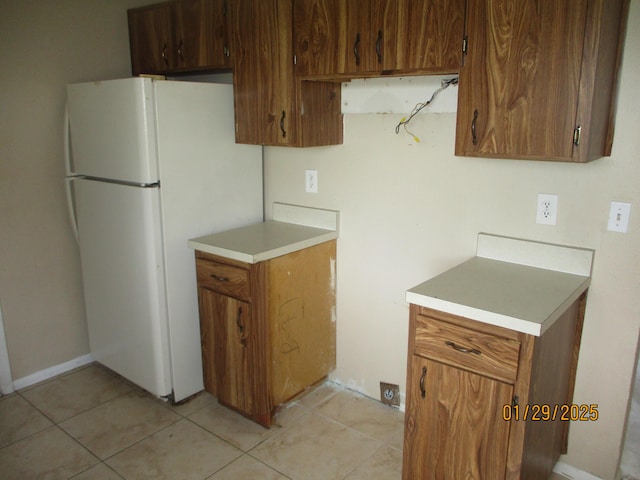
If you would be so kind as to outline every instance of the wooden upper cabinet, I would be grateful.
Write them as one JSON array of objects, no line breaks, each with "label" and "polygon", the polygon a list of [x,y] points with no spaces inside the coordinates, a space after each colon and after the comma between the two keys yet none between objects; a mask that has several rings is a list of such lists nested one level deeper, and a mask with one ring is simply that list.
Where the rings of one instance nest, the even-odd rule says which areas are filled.
[{"label": "wooden upper cabinet", "polygon": [[137,8],[128,11],[128,17],[130,48],[132,68],[132,73],[135,75],[143,73],[158,74],[171,70],[173,54],[173,35],[171,25],[171,7],[168,3]]},{"label": "wooden upper cabinet", "polygon": [[311,78],[352,78],[372,76],[383,74],[410,74],[456,72],[461,62],[464,26],[465,0],[294,0],[294,30],[297,75]]},{"label": "wooden upper cabinet", "polygon": [[340,84],[302,81],[294,75],[292,21],[292,0],[244,0],[231,3],[230,13],[231,21],[235,104],[236,142],[241,143],[281,146],[307,146],[342,144],[342,120],[340,100]]},{"label": "wooden upper cabinet", "polygon": [[161,74],[230,68],[225,0],[178,0],[128,10],[128,15],[132,70],[134,75],[146,73]]},{"label": "wooden upper cabinet", "polygon": [[321,77],[325,76],[344,77],[365,76],[369,74],[380,73],[386,69],[386,58],[393,59],[393,55],[388,55],[385,47],[393,40],[395,42],[397,18],[397,0],[294,0],[294,23],[296,66],[298,75],[310,77]]},{"label": "wooden upper cabinet", "polygon": [[389,63],[387,68],[391,68],[399,72],[442,73],[454,73],[459,70],[462,60],[462,51],[464,32],[466,0],[398,0],[398,11],[397,34],[393,51],[395,55],[395,62]]},{"label": "wooden upper cabinet", "polygon": [[226,11],[225,0],[179,0],[174,5],[174,16],[176,52],[176,60],[175,69],[180,70],[192,70],[230,67],[226,19]]},{"label": "wooden upper cabinet", "polygon": [[563,0],[544,2],[532,0],[468,0],[467,27],[467,50],[460,73],[456,144],[456,155],[587,162],[610,154],[618,68],[629,0]]}]

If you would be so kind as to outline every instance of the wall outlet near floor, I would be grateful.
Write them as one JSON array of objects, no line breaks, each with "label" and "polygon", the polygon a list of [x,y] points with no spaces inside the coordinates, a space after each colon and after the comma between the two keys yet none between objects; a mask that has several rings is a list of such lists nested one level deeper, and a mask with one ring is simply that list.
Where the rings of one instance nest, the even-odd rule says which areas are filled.
[{"label": "wall outlet near floor", "polygon": [[305,170],[305,191],[308,193],[318,193],[318,179],[317,170]]},{"label": "wall outlet near floor", "polygon": [[388,405],[393,406],[400,406],[399,386],[395,384],[380,382],[380,386],[381,402]]},{"label": "wall outlet near floor", "polygon": [[558,196],[554,194],[538,194],[536,222],[539,224],[556,225],[557,219]]},{"label": "wall outlet near floor", "polygon": [[629,203],[615,202],[611,202],[608,224],[608,230],[617,232],[626,233],[628,229],[628,225],[631,205]]}]

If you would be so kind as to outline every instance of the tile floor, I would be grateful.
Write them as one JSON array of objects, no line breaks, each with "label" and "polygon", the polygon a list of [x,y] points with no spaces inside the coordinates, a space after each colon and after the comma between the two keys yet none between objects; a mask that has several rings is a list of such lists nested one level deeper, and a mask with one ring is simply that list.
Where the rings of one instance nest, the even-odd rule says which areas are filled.
[{"label": "tile floor", "polygon": [[133,479],[234,480],[250,479],[271,480],[397,480],[401,477],[403,417],[401,412],[330,382],[326,382],[290,404],[277,417],[278,425],[267,430],[220,406],[212,396],[204,392],[184,405],[172,406],[159,401],[95,363],[0,399],[0,476],[3,480],[46,479],[103,480]]}]

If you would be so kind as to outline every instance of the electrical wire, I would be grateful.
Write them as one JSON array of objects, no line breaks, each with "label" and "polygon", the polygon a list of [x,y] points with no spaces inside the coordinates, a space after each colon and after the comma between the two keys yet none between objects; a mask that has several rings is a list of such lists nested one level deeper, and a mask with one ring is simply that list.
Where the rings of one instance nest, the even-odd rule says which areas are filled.
[{"label": "electrical wire", "polygon": [[397,125],[395,129],[396,134],[399,134],[400,128],[403,127],[406,133],[411,136],[416,142],[420,142],[419,138],[412,133],[407,128],[407,126],[415,116],[423,109],[432,103],[435,98],[444,90],[450,86],[458,84],[458,77],[452,77],[454,78],[443,79],[441,82],[441,86],[435,91],[427,102],[417,104],[413,109],[408,117],[403,117]]}]

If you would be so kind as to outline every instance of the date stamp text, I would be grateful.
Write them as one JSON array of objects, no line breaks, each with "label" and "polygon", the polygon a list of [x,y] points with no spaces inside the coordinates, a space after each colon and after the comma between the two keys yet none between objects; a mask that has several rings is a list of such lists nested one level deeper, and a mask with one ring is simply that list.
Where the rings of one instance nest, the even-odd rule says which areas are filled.
[{"label": "date stamp text", "polygon": [[597,421],[599,417],[598,404],[533,404],[517,405],[505,404],[503,407],[503,421],[553,421],[557,420],[564,421]]}]

